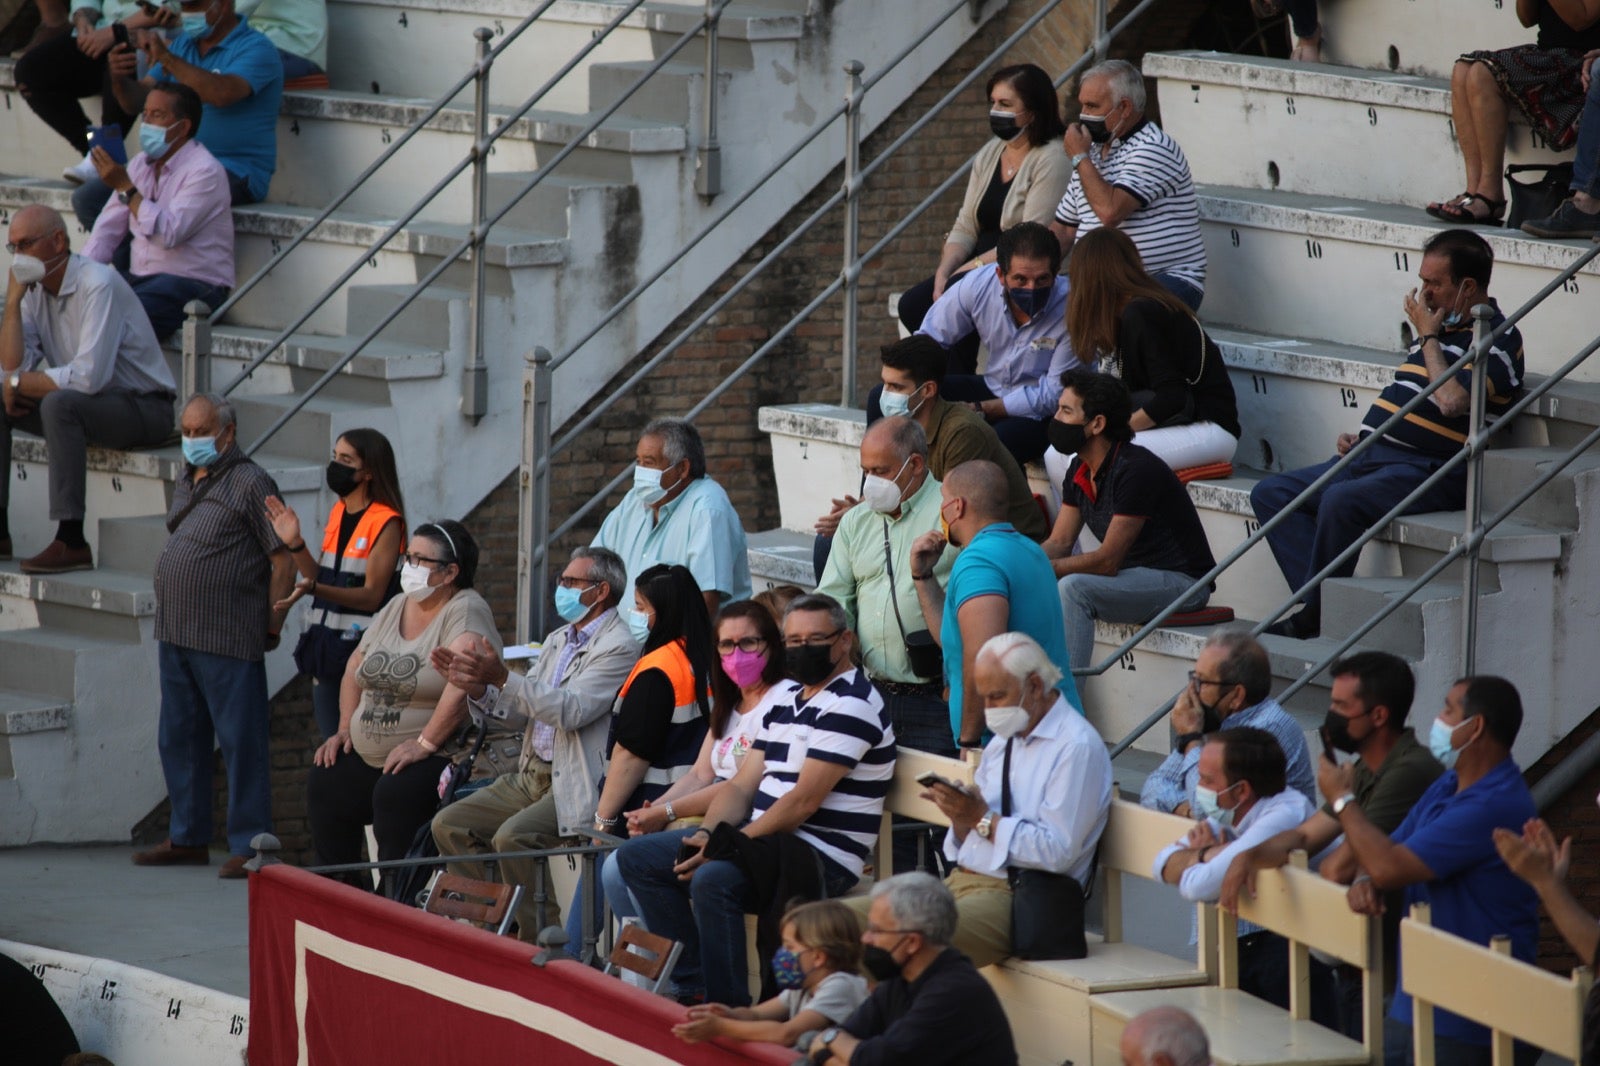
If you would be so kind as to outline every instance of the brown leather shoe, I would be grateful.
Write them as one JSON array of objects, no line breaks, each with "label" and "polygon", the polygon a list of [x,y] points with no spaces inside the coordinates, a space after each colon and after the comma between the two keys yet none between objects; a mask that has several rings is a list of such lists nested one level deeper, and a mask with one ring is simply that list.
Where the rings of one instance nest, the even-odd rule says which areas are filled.
[{"label": "brown leather shoe", "polygon": [[53,574],[94,569],[91,549],[86,545],[81,548],[71,548],[59,540],[53,540],[41,553],[18,564],[21,571],[28,574]]},{"label": "brown leather shoe", "polygon": [[191,846],[177,845],[169,838],[152,849],[135,853],[132,858],[134,864],[144,866],[209,865],[209,849],[202,846]]},{"label": "brown leather shoe", "polygon": [[218,879],[246,879],[248,875],[245,865],[249,860],[247,856],[231,855],[219,869],[218,874]]}]

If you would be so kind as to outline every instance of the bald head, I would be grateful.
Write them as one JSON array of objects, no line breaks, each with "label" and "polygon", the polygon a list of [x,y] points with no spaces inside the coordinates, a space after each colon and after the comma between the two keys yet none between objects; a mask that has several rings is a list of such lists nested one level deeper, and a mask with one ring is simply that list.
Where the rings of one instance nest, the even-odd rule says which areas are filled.
[{"label": "bald head", "polygon": [[1009,510],[1008,485],[1004,472],[997,464],[986,460],[972,460],[961,464],[948,471],[943,483],[949,498],[960,498],[967,501],[968,513],[986,523],[1006,520]]},{"label": "bald head", "polygon": [[1208,1038],[1198,1022],[1188,1012],[1176,1007],[1164,1006],[1151,1009],[1135,1017],[1125,1026],[1119,1046],[1124,1066],[1210,1066]]},{"label": "bald head", "polygon": [[58,211],[48,205],[35,203],[27,205],[13,214],[10,228],[15,232],[20,226],[27,234],[42,236],[57,233],[65,234],[67,231],[64,219]]}]

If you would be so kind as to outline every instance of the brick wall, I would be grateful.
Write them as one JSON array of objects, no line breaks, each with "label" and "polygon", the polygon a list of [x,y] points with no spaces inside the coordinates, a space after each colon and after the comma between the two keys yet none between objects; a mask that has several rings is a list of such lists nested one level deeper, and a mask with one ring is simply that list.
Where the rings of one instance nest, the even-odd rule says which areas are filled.
[{"label": "brick wall", "polygon": [[[1593,915],[1600,915],[1600,809],[1595,798],[1600,792],[1600,767],[1593,768],[1571,789],[1554,802],[1543,814],[1558,840],[1569,836],[1573,839],[1569,886],[1576,899]],[[1530,784],[1538,781],[1582,743],[1600,730],[1600,709],[1525,772]],[[1542,911],[1538,961],[1545,967],[1565,975],[1579,962]]]}]

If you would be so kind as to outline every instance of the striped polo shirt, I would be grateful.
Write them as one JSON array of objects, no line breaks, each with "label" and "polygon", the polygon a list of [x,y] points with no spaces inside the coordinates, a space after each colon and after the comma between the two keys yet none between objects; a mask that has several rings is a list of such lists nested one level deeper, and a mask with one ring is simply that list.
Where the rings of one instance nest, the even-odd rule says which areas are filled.
[{"label": "striped polo shirt", "polygon": [[[1190,168],[1180,146],[1156,125],[1145,120],[1120,142],[1090,145],[1089,160],[1108,184],[1128,193],[1141,205],[1117,226],[1136,244],[1148,274],[1170,274],[1188,281],[1203,290],[1207,266],[1206,251],[1200,234],[1198,204]],[[1055,213],[1056,222],[1076,229],[1078,237],[1102,225],[1088,202],[1076,169]]]},{"label": "striped polo shirt", "polygon": [[881,697],[859,667],[837,677],[808,701],[801,696],[801,686],[793,681],[780,682],[787,690],[775,699],[751,747],[763,752],[764,774],[751,812],[754,821],[794,787],[806,759],[815,759],[846,766],[849,770],[823,801],[820,807],[795,831],[798,836],[834,862],[859,877],[879,833],[883,805],[890,788],[895,762],[895,736]]},{"label": "striped polo shirt", "polygon": [[[1449,458],[1465,444],[1470,427],[1470,415],[1445,416],[1435,404],[1435,393],[1384,436],[1384,440],[1430,455]],[[1492,425],[1513,402],[1524,377],[1523,341],[1515,326],[1499,338],[1491,348],[1486,367],[1485,425]],[[1420,345],[1413,343],[1391,382],[1369,408],[1362,422],[1362,436],[1372,432],[1427,385],[1430,379]],[[1438,339],[1446,363],[1455,363],[1471,346],[1473,337],[1470,325],[1442,331]],[[1471,392],[1471,363],[1457,373],[1457,383]],[[1490,328],[1498,328],[1505,317],[1492,299],[1488,301],[1495,309]]]}]

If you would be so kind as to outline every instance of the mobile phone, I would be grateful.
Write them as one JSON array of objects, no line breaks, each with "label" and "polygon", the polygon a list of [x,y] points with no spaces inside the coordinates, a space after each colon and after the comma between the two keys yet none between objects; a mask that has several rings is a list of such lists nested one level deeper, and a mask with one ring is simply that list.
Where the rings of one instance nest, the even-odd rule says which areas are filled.
[{"label": "mobile phone", "polygon": [[118,46],[126,46],[130,45],[130,37],[129,32],[126,26],[120,22],[114,22],[111,27],[113,32],[114,44]]},{"label": "mobile phone", "polygon": [[1335,750],[1331,742],[1330,735],[1326,726],[1321,726],[1318,731],[1324,756],[1331,762],[1337,762]]},{"label": "mobile phone", "polygon": [[701,851],[701,847],[689,843],[688,838],[684,838],[679,844],[674,865],[679,865],[691,859]]},{"label": "mobile phone", "polygon": [[958,792],[965,791],[963,786],[950,779],[930,770],[919,774],[915,779],[918,784],[924,787],[930,787],[935,784],[943,785]]},{"label": "mobile phone", "polygon": [[90,127],[88,131],[88,141],[90,148],[101,147],[118,165],[126,165],[128,159],[121,129],[115,123],[106,126]]}]

